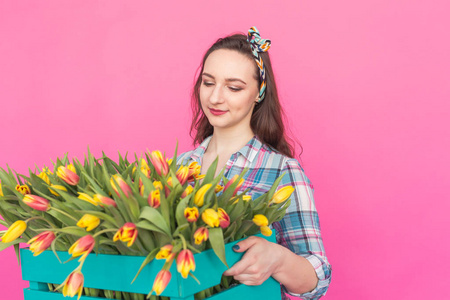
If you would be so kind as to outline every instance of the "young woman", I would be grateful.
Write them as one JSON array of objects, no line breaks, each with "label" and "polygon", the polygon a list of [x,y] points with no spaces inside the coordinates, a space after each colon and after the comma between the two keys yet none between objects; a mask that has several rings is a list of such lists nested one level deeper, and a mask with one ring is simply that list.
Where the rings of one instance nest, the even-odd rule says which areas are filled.
[{"label": "young woman", "polygon": [[[291,196],[291,204],[282,220],[273,224],[276,231],[277,243],[272,243],[257,237],[250,237],[236,245],[234,251],[245,252],[243,258],[224,273],[247,285],[260,285],[270,276],[281,283],[284,292],[305,299],[317,299],[326,293],[331,279],[331,267],[326,257],[321,237],[319,221],[313,198],[313,188],[298,161],[293,158],[292,146],[287,142],[281,115],[282,110],[280,105],[269,55],[270,41],[261,38],[257,29],[252,26],[247,35],[237,34],[220,39],[210,47],[204,56],[200,72],[193,90],[192,105],[194,115],[190,130],[194,137],[194,144],[200,144],[197,148],[179,156],[179,163],[188,163],[195,161],[202,166],[202,174],[206,171],[213,161],[218,157],[217,174],[225,166],[225,177],[230,178],[248,167],[241,190],[251,188],[250,194],[254,199],[269,190],[276,178],[285,172],[280,187],[291,185],[296,189]],[[287,298],[283,292],[283,299]]]}]

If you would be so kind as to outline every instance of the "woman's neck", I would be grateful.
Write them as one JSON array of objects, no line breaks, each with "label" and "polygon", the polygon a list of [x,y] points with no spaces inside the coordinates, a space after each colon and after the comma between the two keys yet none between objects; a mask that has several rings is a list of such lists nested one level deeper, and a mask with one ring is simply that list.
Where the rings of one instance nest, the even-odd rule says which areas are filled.
[{"label": "woman's neck", "polygon": [[228,130],[219,128],[215,128],[214,132],[208,147],[207,151],[213,154],[221,156],[226,155],[231,156],[231,154],[241,149],[254,135],[253,131],[249,128],[246,130]]}]

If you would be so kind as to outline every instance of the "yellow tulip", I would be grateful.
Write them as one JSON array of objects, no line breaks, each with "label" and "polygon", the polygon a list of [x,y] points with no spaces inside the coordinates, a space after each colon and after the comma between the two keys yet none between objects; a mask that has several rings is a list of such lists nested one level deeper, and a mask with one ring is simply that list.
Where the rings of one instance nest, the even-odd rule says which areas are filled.
[{"label": "yellow tulip", "polygon": [[16,188],[16,192],[17,191],[23,195],[26,195],[31,193],[31,192],[28,186],[26,185],[16,185],[15,190]]},{"label": "yellow tulip", "polygon": [[202,219],[205,223],[211,227],[218,227],[220,224],[219,215],[214,209],[208,208],[202,214]]},{"label": "yellow tulip", "polygon": [[0,183],[0,196],[4,196],[2,189],[1,180]]},{"label": "yellow tulip", "polygon": [[90,231],[96,228],[100,223],[100,219],[97,217],[93,215],[89,214],[84,214],[82,218],[77,222],[77,226],[82,228],[86,228],[86,231]]},{"label": "yellow tulip", "polygon": [[37,176],[43,180],[49,185],[51,185],[51,183],[48,175],[54,174],[46,167],[45,166],[42,170],[42,172],[37,175]]},{"label": "yellow tulip", "polygon": [[285,186],[277,191],[273,196],[270,202],[273,203],[278,204],[283,202],[287,200],[291,195],[295,189],[291,186]]},{"label": "yellow tulip", "polygon": [[85,201],[90,203],[96,206],[98,205],[98,202],[97,202],[89,195],[85,193],[82,193],[78,192],[79,195],[78,198]]},{"label": "yellow tulip", "polygon": [[261,233],[265,236],[271,236],[272,234],[272,230],[267,226],[262,226],[260,227]]},{"label": "yellow tulip", "polygon": [[11,225],[1,238],[3,243],[8,243],[13,241],[20,237],[25,230],[26,230],[27,226],[26,222],[21,220],[18,220]]},{"label": "yellow tulip", "polygon": [[158,189],[162,191],[163,190],[163,186],[161,182],[162,181],[153,181],[153,185],[155,189]]},{"label": "yellow tulip", "polygon": [[253,221],[256,225],[260,227],[263,226],[268,226],[268,221],[267,217],[261,214],[258,214],[254,216]]},{"label": "yellow tulip", "polygon": [[204,198],[207,191],[211,188],[212,184],[206,184],[198,190],[194,196],[194,203],[199,207],[203,206],[204,202]]},{"label": "yellow tulip", "polygon": [[60,196],[57,192],[52,189],[55,189],[65,191],[67,191],[66,187],[65,187],[61,185],[54,185],[52,183],[49,189],[52,194],[56,196]]}]

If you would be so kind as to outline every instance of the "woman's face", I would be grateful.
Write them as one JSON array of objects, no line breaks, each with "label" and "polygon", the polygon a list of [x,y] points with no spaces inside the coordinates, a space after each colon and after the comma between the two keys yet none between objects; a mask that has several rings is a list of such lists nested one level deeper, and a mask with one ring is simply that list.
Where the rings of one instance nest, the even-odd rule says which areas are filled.
[{"label": "woman's face", "polygon": [[258,81],[254,78],[256,69],[255,62],[244,55],[232,50],[220,49],[211,53],[206,60],[204,66],[202,75],[202,83],[200,87],[200,99],[202,108],[211,125],[216,128],[239,128],[248,129],[250,126],[251,115],[259,93]]}]

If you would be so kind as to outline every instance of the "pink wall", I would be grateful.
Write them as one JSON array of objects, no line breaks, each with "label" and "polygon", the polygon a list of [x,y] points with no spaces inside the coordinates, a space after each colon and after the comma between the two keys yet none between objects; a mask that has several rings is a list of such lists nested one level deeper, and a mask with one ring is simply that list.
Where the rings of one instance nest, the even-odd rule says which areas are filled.
[{"label": "pink wall", "polygon": [[[0,5],[0,167],[8,165],[22,173],[35,165],[42,166],[66,152],[80,158],[89,146],[97,156],[103,150],[112,156],[118,151],[141,152],[148,148],[172,152],[178,138],[181,150],[189,150],[189,95],[195,71],[206,48],[218,37],[256,25],[264,38],[272,39],[271,53],[283,102],[294,133],[304,146],[303,164],[316,189],[315,197],[321,221],[325,246],[333,269],[333,279],[326,299],[444,299],[449,297],[447,268],[450,264],[448,235],[449,185],[450,108],[448,20],[449,2],[441,0],[431,2],[375,0],[363,1],[197,1],[157,1],[9,1]],[[0,253],[0,289],[3,299],[22,299],[23,282],[12,249]]]}]

